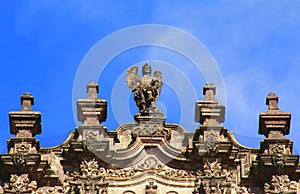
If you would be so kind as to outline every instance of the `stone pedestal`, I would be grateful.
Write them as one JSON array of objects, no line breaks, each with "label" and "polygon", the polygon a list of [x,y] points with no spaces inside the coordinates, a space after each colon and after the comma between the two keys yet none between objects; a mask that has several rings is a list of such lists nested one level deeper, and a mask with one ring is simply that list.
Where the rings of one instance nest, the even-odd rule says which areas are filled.
[{"label": "stone pedestal", "polygon": [[208,83],[203,88],[203,95],[205,95],[205,99],[200,101],[196,101],[195,114],[195,121],[200,123],[201,125],[196,131],[193,141],[199,155],[202,155],[206,153],[210,150],[217,151],[215,145],[223,139],[227,132],[227,130],[223,128],[224,127],[219,124],[224,122],[225,118],[225,106],[219,104],[215,98],[216,90],[215,85]]},{"label": "stone pedestal", "polygon": [[29,93],[25,93],[21,98],[21,104],[22,106],[20,111],[13,111],[9,113],[10,126],[10,130],[11,134],[16,134],[16,137],[12,138],[8,140],[8,147],[9,153],[13,154],[18,153],[37,153],[39,149],[39,141],[34,138],[36,134],[41,134],[41,112],[32,111],[32,105],[34,104],[34,100],[33,96]]},{"label": "stone pedestal", "polygon": [[103,99],[99,99],[98,97],[99,85],[95,82],[90,82],[87,86],[87,91],[88,95],[87,98],[77,100],[77,117],[79,121],[83,122],[83,125],[92,126],[96,126],[105,121],[106,121],[107,115],[107,101]]},{"label": "stone pedestal", "polygon": [[132,132],[137,135],[163,135],[165,134],[164,127],[165,122],[165,118],[161,116],[162,117],[152,116],[136,116],[135,119],[138,125],[138,126],[133,129]]},{"label": "stone pedestal", "polygon": [[287,112],[283,112],[279,110],[278,103],[278,97],[274,93],[270,93],[266,98],[266,105],[268,105],[268,110],[260,114],[259,119],[259,134],[263,134],[266,138],[261,141],[260,148],[260,154],[257,159],[254,163],[254,173],[257,173],[257,175],[261,181],[266,181],[266,177],[270,177],[272,174],[276,174],[281,175],[281,174],[292,175],[296,168],[298,163],[299,157],[298,155],[292,155],[292,150],[293,142],[284,136],[289,134],[290,126],[291,114]]}]

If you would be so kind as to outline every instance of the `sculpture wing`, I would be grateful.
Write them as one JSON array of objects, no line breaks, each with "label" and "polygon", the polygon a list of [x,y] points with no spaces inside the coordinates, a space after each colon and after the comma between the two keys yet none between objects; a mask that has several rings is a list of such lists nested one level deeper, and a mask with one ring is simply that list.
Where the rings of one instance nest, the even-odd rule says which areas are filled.
[{"label": "sculpture wing", "polygon": [[138,67],[136,66],[132,66],[129,68],[128,69],[126,73],[126,80],[128,87],[132,89],[135,88],[136,85],[139,77],[137,74]]},{"label": "sculpture wing", "polygon": [[161,92],[162,84],[162,75],[161,71],[157,70],[154,72],[154,76],[157,81],[158,79],[159,85],[158,91],[160,95]]}]

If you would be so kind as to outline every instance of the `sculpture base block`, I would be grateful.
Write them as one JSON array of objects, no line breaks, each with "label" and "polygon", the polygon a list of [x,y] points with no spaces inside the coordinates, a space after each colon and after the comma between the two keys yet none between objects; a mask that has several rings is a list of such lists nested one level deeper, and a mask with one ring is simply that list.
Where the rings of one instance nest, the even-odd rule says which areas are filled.
[{"label": "sculpture base block", "polygon": [[168,134],[168,130],[164,127],[165,123],[165,117],[157,115],[153,116],[146,116],[136,115],[135,117],[135,121],[139,124],[137,126],[133,128],[132,132],[136,135],[151,135],[149,136],[156,135],[166,135]]}]

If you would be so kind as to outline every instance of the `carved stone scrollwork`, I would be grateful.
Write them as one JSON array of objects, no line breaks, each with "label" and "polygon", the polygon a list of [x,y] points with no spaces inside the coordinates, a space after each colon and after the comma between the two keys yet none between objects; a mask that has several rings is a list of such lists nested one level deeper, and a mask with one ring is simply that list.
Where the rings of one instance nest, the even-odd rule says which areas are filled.
[{"label": "carved stone scrollwork", "polygon": [[135,175],[135,171],[132,169],[119,169],[115,170],[111,169],[108,169],[107,172],[107,177],[122,178],[127,178],[131,177]]},{"label": "carved stone scrollwork", "polygon": [[191,172],[190,172],[183,170],[171,169],[173,170],[166,170],[164,173],[166,176],[176,178],[193,178],[195,177],[193,173]]},{"label": "carved stone scrollwork", "polygon": [[267,194],[277,193],[288,194],[296,194],[297,190],[297,182],[295,181],[290,181],[288,175],[273,175],[272,177],[271,184],[265,183],[264,188],[264,192]]},{"label": "carved stone scrollwork", "polygon": [[28,179],[28,174],[21,174],[20,176],[13,174],[15,175],[11,175],[10,181],[9,183],[5,183],[3,187],[3,193],[33,193],[36,191],[37,187],[37,182],[35,181],[30,181],[29,177]]},{"label": "carved stone scrollwork", "polygon": [[204,142],[206,149],[206,150],[210,150],[215,151],[213,150],[217,148],[215,146],[218,141],[219,136],[219,132],[218,131],[210,130],[209,130],[204,132]]},{"label": "carved stone scrollwork", "polygon": [[91,130],[84,130],[83,133],[83,140],[86,141],[98,141],[99,139],[99,131]]},{"label": "carved stone scrollwork", "polygon": [[29,156],[28,154],[13,154],[12,157],[14,165],[21,166],[26,166],[27,164],[27,163]]},{"label": "carved stone scrollwork", "polygon": [[278,167],[283,167],[285,165],[286,161],[286,156],[284,152],[285,151],[284,146],[285,145],[274,144],[276,145],[269,145],[273,147],[270,147],[270,153],[272,156],[273,164]]},{"label": "carved stone scrollwork", "polygon": [[133,134],[137,134],[150,135],[163,135],[170,136],[170,131],[162,126],[161,126],[154,124],[149,123],[145,125],[144,124],[140,124],[140,125],[132,129]]},{"label": "carved stone scrollwork", "polygon": [[163,165],[159,163],[157,159],[154,157],[149,157],[141,164],[140,164],[134,168],[137,171],[142,171],[152,169],[161,169],[161,170],[163,169]]},{"label": "carved stone scrollwork", "polygon": [[20,144],[15,144],[15,152],[18,153],[29,153],[30,151],[31,145],[30,144],[22,143]]},{"label": "carved stone scrollwork", "polygon": [[138,124],[138,125],[132,128],[131,131],[133,137],[140,135],[155,136],[164,136],[168,139],[170,138],[171,134],[171,130],[167,128],[164,127],[165,123],[165,118],[161,116],[159,117],[147,116],[143,116],[137,115],[139,116],[135,116],[135,119]]},{"label": "carved stone scrollwork", "polygon": [[46,194],[50,193],[57,194],[62,194],[66,193],[65,190],[66,189],[60,186],[50,187],[44,186],[46,187],[40,187],[36,192],[36,194]]}]

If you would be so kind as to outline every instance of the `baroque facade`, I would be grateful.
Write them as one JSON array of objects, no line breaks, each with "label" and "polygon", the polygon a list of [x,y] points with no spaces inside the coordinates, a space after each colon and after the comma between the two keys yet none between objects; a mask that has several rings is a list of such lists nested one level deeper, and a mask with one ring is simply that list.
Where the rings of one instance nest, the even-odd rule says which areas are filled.
[{"label": "baroque facade", "polygon": [[164,115],[156,106],[155,102],[161,91],[162,81],[162,75],[160,71],[155,71],[151,77],[151,66],[147,64],[143,66],[143,76],[137,76],[138,69],[134,66],[128,69],[126,79],[127,83],[133,94],[135,102],[139,110],[134,117],[135,122],[122,124],[114,131],[108,131],[103,123],[107,116],[107,101],[98,97],[98,83],[90,82],[87,86],[87,98],[77,100],[77,118],[83,123],[75,129],[63,143],[57,146],[48,148],[40,147],[39,140],[34,136],[41,133],[41,113],[33,110],[34,98],[29,92],[21,96],[21,111],[9,112],[10,126],[10,133],[16,135],[7,141],[8,153],[0,155],[0,193],[51,193],[122,194],[197,194],[204,193],[208,194],[277,193],[287,194],[300,193],[299,181],[300,177],[299,156],[292,153],[293,142],[284,136],[289,134],[291,114],[280,110],[278,106],[278,98],[274,93],[270,93],[266,98],[267,111],[259,114],[259,134],[266,136],[261,142],[260,148],[250,148],[242,145],[235,139],[234,135],[221,125],[225,119],[225,107],[215,99],[216,89],[213,84],[206,84],[203,88],[204,99],[196,102],[195,111],[195,121],[201,124],[194,132],[188,132],[178,124],[166,123]]}]

